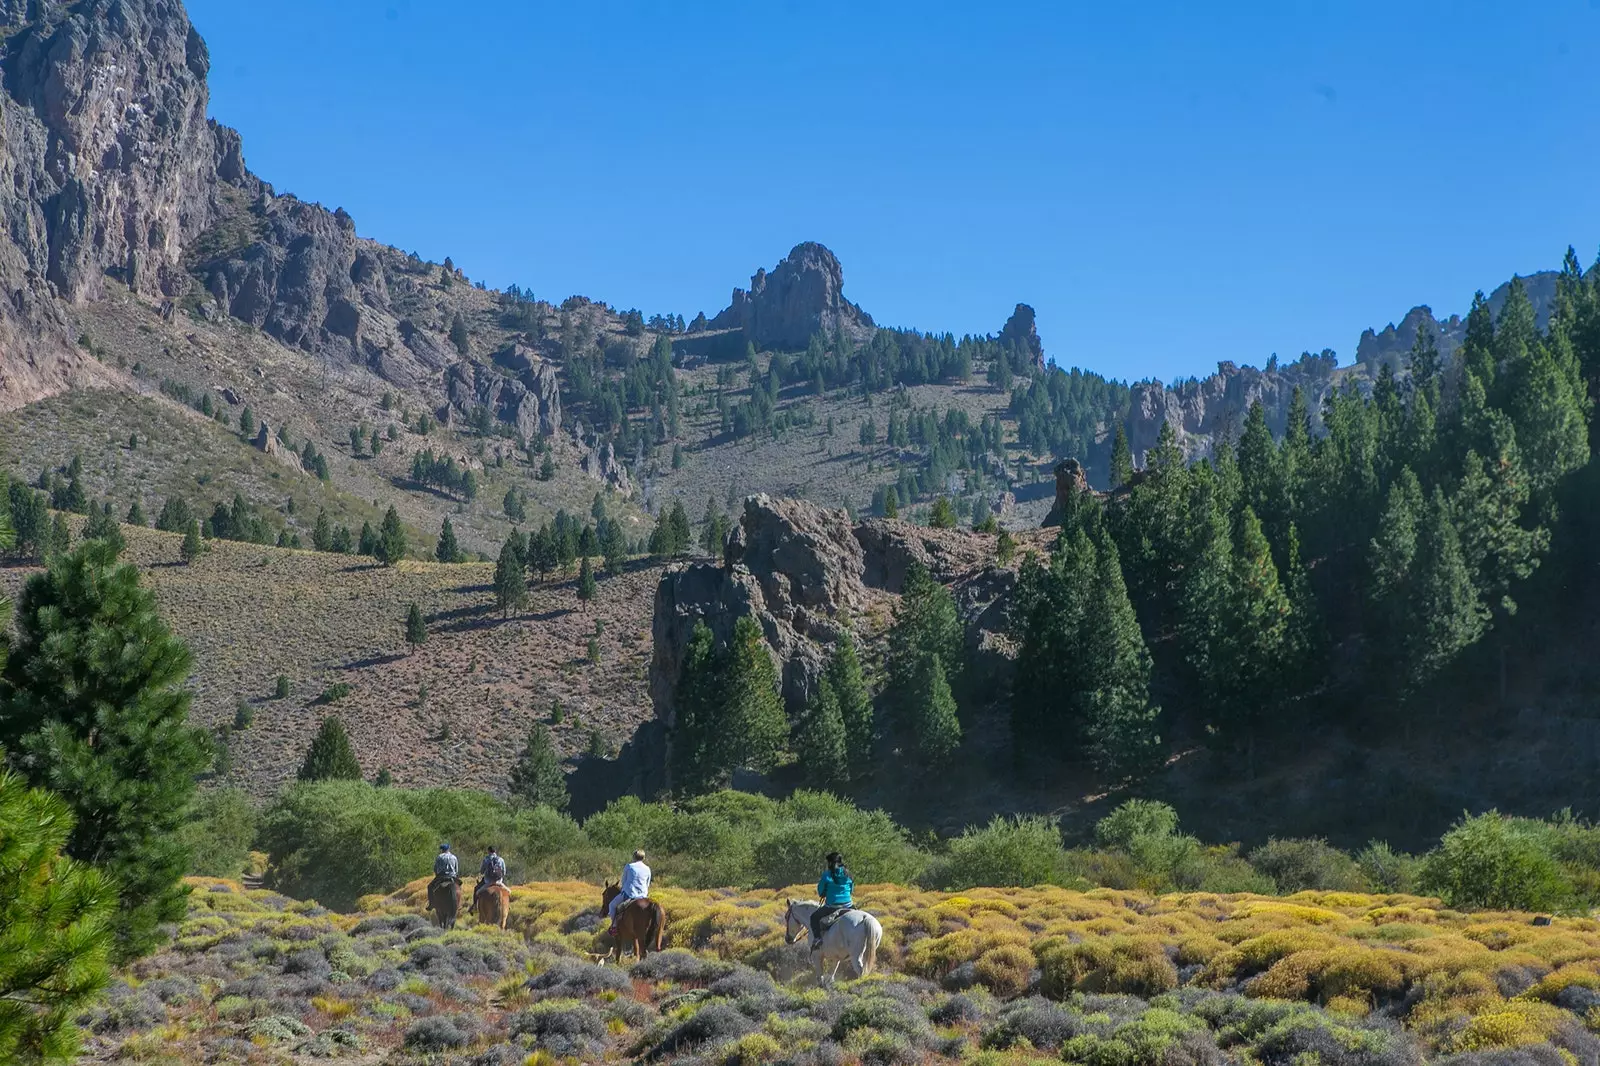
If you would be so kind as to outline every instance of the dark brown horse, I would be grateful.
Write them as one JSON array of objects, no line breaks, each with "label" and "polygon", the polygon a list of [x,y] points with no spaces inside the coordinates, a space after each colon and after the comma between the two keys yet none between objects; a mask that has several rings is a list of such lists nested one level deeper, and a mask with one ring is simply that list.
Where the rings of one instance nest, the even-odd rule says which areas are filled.
[{"label": "dark brown horse", "polygon": [[460,907],[461,886],[459,879],[454,878],[443,882],[429,882],[427,909],[434,913],[434,924],[446,930],[453,929]]},{"label": "dark brown horse", "polygon": [[[633,944],[636,959],[644,959],[650,951],[660,952],[666,921],[664,909],[659,903],[646,898],[627,902],[619,907],[616,921],[617,933],[611,954],[620,962],[623,944]],[[600,911],[603,917],[608,915],[611,902],[620,894],[620,885],[608,882],[604,886]]]}]

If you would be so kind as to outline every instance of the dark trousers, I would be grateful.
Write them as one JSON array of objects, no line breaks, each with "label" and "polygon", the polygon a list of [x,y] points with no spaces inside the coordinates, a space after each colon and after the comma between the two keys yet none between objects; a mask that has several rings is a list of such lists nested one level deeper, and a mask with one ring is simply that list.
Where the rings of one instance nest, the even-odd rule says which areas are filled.
[{"label": "dark trousers", "polygon": [[849,905],[824,905],[813,912],[810,921],[810,927],[813,947],[820,946],[825,926],[836,916],[850,909]]}]

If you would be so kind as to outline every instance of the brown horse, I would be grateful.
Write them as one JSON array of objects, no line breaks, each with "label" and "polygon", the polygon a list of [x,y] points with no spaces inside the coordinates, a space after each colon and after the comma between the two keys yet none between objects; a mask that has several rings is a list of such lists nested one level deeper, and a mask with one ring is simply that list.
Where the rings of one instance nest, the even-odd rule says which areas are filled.
[{"label": "brown horse", "polygon": [[454,928],[460,907],[460,882],[457,877],[444,882],[429,882],[427,910],[434,912],[434,925],[447,930]]},{"label": "brown horse", "polygon": [[506,928],[509,915],[511,895],[508,888],[501,882],[482,887],[475,899],[475,918],[481,924],[489,924],[497,926],[502,930]]},{"label": "brown horse", "polygon": [[[647,898],[628,902],[619,907],[616,922],[618,932],[611,953],[620,963],[623,944],[632,943],[636,959],[643,960],[651,951],[660,952],[666,921],[664,909],[659,903]],[[620,892],[620,885],[608,882],[604,886],[600,911],[602,916],[608,916],[611,902]]]}]

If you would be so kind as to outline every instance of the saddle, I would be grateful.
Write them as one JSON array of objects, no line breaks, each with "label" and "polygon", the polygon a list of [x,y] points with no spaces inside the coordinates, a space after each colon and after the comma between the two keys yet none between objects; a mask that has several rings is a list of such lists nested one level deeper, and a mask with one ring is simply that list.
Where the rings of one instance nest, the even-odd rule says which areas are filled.
[{"label": "saddle", "polygon": [[854,907],[843,907],[837,910],[827,913],[820,912],[815,915],[816,928],[819,939],[827,933],[831,926],[844,916],[858,909]]},{"label": "saddle", "polygon": [[618,906],[617,914],[619,919],[624,912],[639,905],[643,905],[647,906],[653,901],[648,897],[640,897],[633,899],[627,900]]}]

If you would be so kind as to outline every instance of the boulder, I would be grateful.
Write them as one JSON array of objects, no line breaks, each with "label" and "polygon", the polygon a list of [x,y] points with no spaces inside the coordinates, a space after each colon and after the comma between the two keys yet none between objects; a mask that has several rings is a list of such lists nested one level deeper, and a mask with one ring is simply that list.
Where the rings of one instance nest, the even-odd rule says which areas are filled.
[{"label": "boulder", "polygon": [[1034,309],[1030,305],[1018,303],[1000,332],[999,339],[1002,343],[1008,343],[1026,356],[1029,365],[1035,372],[1045,368],[1045,359],[1041,341],[1037,329]]}]

